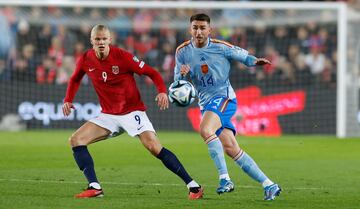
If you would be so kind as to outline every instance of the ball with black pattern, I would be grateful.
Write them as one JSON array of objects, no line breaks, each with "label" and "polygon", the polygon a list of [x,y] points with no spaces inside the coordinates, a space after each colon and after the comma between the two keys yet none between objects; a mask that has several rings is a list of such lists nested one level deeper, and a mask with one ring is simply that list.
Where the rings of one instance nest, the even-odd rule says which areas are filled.
[{"label": "ball with black pattern", "polygon": [[184,107],[188,106],[193,102],[195,101],[196,93],[196,91],[194,87],[189,81],[183,80],[179,80],[174,82],[169,86],[168,93],[169,101],[173,104],[180,107]]}]

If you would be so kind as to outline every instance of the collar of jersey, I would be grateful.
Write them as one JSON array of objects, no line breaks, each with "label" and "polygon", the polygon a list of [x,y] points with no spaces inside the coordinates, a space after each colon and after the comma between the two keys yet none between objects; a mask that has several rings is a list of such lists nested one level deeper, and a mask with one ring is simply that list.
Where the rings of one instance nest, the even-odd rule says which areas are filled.
[{"label": "collar of jersey", "polygon": [[207,45],[203,47],[200,48],[196,47],[194,43],[193,42],[193,38],[191,38],[191,45],[196,49],[206,49],[208,46],[209,48],[209,46],[211,42],[210,41],[210,37],[208,37],[207,41]]}]

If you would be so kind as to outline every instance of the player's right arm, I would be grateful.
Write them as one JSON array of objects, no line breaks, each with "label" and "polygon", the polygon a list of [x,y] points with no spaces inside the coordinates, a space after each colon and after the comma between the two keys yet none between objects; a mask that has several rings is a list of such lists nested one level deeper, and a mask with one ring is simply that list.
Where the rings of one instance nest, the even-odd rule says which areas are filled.
[{"label": "player's right arm", "polygon": [[186,80],[186,76],[190,71],[190,66],[187,64],[185,64],[184,54],[183,50],[179,49],[181,50],[177,50],[175,57],[175,62],[176,60],[174,71],[174,81],[181,80]]},{"label": "player's right arm", "polygon": [[64,115],[67,116],[71,113],[71,109],[75,108],[74,107],[72,103],[73,100],[80,85],[82,79],[85,74],[85,72],[82,68],[83,62],[83,57],[81,57],[78,62],[77,61],[76,67],[68,83],[68,86],[66,91],[66,95],[64,99],[64,103],[62,108],[63,112]]}]

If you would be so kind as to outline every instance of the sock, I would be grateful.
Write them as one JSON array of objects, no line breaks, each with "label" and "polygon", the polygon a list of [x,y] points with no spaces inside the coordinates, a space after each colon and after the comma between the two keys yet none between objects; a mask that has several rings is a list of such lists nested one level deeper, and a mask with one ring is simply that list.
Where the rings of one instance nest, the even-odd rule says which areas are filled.
[{"label": "sock", "polygon": [[92,158],[89,152],[88,151],[87,146],[78,146],[72,148],[74,158],[78,166],[83,172],[89,183],[98,182],[95,172],[94,167],[94,163]]},{"label": "sock", "polygon": [[209,153],[212,160],[213,160],[218,171],[219,176],[226,175],[228,175],[227,167],[224,155],[223,147],[220,140],[219,139],[216,135],[212,135],[205,141],[207,144]]},{"label": "sock", "polygon": [[175,155],[170,151],[163,147],[157,157],[157,158],[161,160],[164,165],[171,171],[180,177],[185,183],[185,184],[189,184],[193,180],[189,175],[183,166]]},{"label": "sock", "polygon": [[188,189],[196,187],[200,187],[200,185],[196,182],[193,180],[187,184],[187,187]]},{"label": "sock", "polygon": [[262,183],[263,188],[266,188],[264,187],[272,185],[275,183],[273,182],[269,179],[267,179],[263,182]]},{"label": "sock", "polygon": [[97,182],[93,182],[89,184],[89,187],[96,188],[94,189],[100,190],[101,188],[100,184]]},{"label": "sock", "polygon": [[263,173],[254,160],[246,153],[242,151],[234,158],[234,159],[237,164],[241,167],[243,171],[247,174],[253,179],[262,184],[264,182],[267,180],[269,180],[267,176]]},{"label": "sock", "polygon": [[230,180],[229,174],[221,174],[223,175],[219,175],[219,180],[223,179]]}]

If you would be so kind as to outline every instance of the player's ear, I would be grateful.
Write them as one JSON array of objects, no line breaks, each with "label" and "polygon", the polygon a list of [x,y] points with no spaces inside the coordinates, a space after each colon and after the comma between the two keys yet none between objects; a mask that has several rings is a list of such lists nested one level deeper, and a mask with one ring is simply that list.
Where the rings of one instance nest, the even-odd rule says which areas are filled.
[{"label": "player's ear", "polygon": [[109,43],[112,43],[113,38],[115,35],[115,33],[114,32],[109,30],[108,33],[109,31],[108,35],[109,34],[108,38],[109,37],[108,41],[109,39]]},{"label": "player's ear", "polygon": [[188,29],[188,31],[191,35],[192,33],[192,28],[193,22],[190,22]]}]

